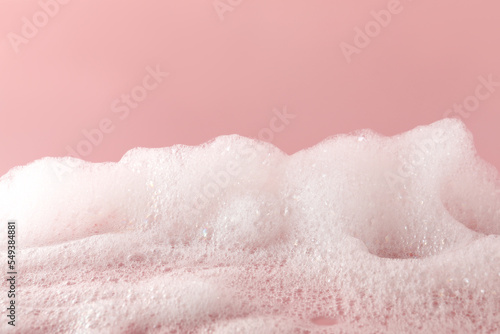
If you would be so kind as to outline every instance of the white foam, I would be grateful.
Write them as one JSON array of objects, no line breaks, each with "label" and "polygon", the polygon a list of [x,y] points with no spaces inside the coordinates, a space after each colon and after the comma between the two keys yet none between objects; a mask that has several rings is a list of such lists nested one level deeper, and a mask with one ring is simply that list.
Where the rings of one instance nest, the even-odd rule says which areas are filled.
[{"label": "white foam", "polygon": [[[238,136],[223,136],[198,147],[178,146],[159,149],[136,148],[126,153],[119,163],[94,164],[69,158],[46,158],[10,171],[0,179],[1,244],[6,245],[6,221],[17,220],[18,264],[18,306],[17,333],[186,333],[413,333],[462,332],[497,333],[500,325],[500,190],[497,170],[477,157],[471,135],[460,121],[448,119],[389,138],[367,131],[330,138],[313,147],[289,156],[270,144]],[[7,331],[6,319],[0,323],[0,331]],[[4,245],[0,256],[7,258]]]}]

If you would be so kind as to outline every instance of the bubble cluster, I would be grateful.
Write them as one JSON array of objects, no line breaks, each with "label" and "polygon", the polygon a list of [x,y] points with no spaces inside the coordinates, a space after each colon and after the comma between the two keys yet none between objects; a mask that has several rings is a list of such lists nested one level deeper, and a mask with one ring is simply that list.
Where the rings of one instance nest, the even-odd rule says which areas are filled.
[{"label": "bubble cluster", "polygon": [[[477,157],[471,135],[459,120],[447,119],[389,138],[367,130],[334,137],[289,156],[272,145],[236,135],[223,136],[196,147],[180,145],[156,149],[137,148],[127,152],[118,163],[90,163],[70,158],[45,158],[12,170],[0,179],[0,240],[6,245],[6,221],[17,221],[19,318],[16,333],[418,333],[455,332],[498,333],[500,326],[500,185],[496,169]],[[8,331],[6,321],[0,323],[0,332]],[[0,255],[6,258],[5,246]]]}]

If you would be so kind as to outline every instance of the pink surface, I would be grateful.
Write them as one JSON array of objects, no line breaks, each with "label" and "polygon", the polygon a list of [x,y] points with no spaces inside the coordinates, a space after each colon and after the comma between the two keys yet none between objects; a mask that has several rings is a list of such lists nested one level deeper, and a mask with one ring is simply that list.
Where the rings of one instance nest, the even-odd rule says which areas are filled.
[{"label": "pink surface", "polygon": [[[371,128],[385,135],[392,135],[449,116],[460,117],[474,134],[479,154],[500,168],[498,123],[500,119],[500,86],[476,87],[490,76],[500,83],[500,49],[498,41],[500,3],[492,1],[402,1],[312,2],[292,0],[282,1],[122,1],[118,2],[50,0],[16,2],[0,0],[0,175],[11,168],[45,156],[64,156],[77,148],[86,153],[82,158],[91,161],[116,161],[129,149],[137,146],[162,147],[179,143],[195,145],[220,135],[234,133],[257,138],[259,133],[273,136],[272,143],[289,153],[311,146],[328,136],[364,128]],[[283,107],[296,117],[281,124],[273,120]],[[120,99],[131,91],[140,102],[127,107]],[[146,75],[157,67],[170,75],[152,80]],[[473,112],[446,111],[462,102]],[[85,142],[85,129],[93,142]],[[368,35],[358,32],[366,27]],[[101,126],[100,132],[91,131]]]}]

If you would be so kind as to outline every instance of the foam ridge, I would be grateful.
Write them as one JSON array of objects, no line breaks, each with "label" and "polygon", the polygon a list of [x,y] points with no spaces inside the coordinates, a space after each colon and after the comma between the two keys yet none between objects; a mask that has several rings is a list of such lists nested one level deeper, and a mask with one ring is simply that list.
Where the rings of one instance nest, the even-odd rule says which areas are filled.
[{"label": "foam ridge", "polygon": [[[271,144],[235,135],[218,137],[200,146],[179,145],[158,149],[136,148],[128,151],[118,163],[91,163],[73,158],[46,158],[15,168],[0,178],[1,257],[6,258],[7,220],[17,221],[19,276],[19,333],[444,333],[498,333],[500,324],[500,182],[497,170],[477,156],[472,136],[460,119],[446,119],[388,138],[368,130],[331,137],[310,148],[289,156]],[[8,330],[5,321],[0,323],[0,333]]]}]

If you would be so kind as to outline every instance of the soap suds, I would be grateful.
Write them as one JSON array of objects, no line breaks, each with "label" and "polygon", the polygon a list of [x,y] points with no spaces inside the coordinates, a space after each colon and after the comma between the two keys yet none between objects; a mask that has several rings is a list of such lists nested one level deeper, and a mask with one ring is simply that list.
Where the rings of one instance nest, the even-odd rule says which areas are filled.
[{"label": "soap suds", "polygon": [[[368,131],[332,137],[308,149],[289,156],[272,145],[236,135],[223,136],[197,147],[179,145],[160,149],[136,148],[126,153],[119,163],[90,163],[68,158],[45,158],[14,169],[0,179],[1,257],[7,258],[7,220],[17,221],[18,301],[16,333],[314,333],[498,333],[500,324],[500,185],[497,170],[477,157],[471,134],[459,120],[447,119],[390,138]],[[0,324],[0,332],[11,330],[4,319]],[[75,166],[61,173],[61,164]]]}]

